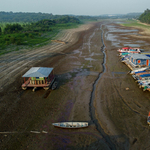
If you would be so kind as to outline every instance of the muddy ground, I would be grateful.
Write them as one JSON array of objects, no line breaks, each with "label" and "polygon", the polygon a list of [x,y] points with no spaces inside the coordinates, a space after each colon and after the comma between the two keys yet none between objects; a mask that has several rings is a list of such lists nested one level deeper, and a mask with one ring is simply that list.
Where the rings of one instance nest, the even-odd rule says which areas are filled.
[{"label": "muddy ground", "polygon": [[[67,42],[69,45],[55,44],[51,44],[39,49],[30,51],[24,50],[20,54],[12,53],[6,55],[0,58],[1,62],[1,76],[0,81],[1,85],[0,102],[0,149],[19,150],[28,150],[73,149],[99,149],[103,150],[116,149],[137,149],[150,149],[149,138],[149,128],[146,122],[148,112],[150,109],[150,93],[138,88],[132,77],[128,73],[129,69],[125,64],[121,63],[116,50],[124,46],[130,46],[144,48],[148,53],[149,47],[149,39],[143,37],[147,36],[141,30],[133,28],[122,27],[115,21],[104,21],[80,27],[80,29],[68,30],[57,36]],[[59,82],[57,89],[53,91],[49,90],[39,89],[34,92],[29,87],[25,92],[20,88],[23,81],[21,77],[31,66],[53,67],[57,78]],[[89,122],[89,127],[82,129],[62,129],[52,126],[52,123],[62,121],[85,121]],[[125,90],[128,86],[129,90]]]}]

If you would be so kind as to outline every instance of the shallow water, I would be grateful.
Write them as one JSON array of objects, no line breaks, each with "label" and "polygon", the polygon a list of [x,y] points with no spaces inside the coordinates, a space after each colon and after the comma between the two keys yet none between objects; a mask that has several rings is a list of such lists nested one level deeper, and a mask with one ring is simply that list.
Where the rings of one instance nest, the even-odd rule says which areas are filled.
[{"label": "shallow water", "polygon": [[136,44],[126,43],[128,44],[124,44],[124,46],[135,47],[140,47],[140,44]]},{"label": "shallow water", "polygon": [[[124,29],[122,27],[122,29],[114,27],[113,25],[106,25],[108,30],[108,32],[105,36],[106,39],[112,42],[112,45],[116,47],[130,46],[131,47],[137,47],[141,48],[139,47],[146,45],[150,45],[144,41],[140,40],[139,40],[132,42],[132,37],[130,38],[131,37],[127,37],[125,36],[132,35],[136,35],[140,36],[137,29],[130,29],[132,30]],[[117,38],[119,37],[115,34],[117,33],[123,37],[119,38]]]},{"label": "shallow water", "polygon": [[123,32],[121,33],[127,32],[131,32],[129,33],[133,32],[137,32],[139,30],[135,29],[120,29],[119,27],[119,29],[115,27],[112,25],[107,25],[107,27],[109,30],[109,32]]},{"label": "shallow water", "polygon": [[86,60],[95,61],[95,59],[91,58],[83,58]]}]

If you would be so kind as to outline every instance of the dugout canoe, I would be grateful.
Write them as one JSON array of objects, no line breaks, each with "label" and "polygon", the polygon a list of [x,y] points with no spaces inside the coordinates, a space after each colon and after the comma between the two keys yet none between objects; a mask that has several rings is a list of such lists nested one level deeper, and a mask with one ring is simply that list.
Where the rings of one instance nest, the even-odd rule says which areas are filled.
[{"label": "dugout canoe", "polygon": [[56,126],[54,127],[67,128],[75,128],[73,129],[77,128],[81,128],[88,127],[88,122],[61,122],[57,123],[52,123],[52,125]]}]

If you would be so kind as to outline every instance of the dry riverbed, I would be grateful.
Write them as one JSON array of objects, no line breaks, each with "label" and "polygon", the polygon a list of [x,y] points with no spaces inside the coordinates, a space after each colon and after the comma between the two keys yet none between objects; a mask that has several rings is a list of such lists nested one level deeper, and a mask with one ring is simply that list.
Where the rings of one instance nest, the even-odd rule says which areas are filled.
[{"label": "dry riverbed", "polygon": [[[21,54],[11,53],[0,58],[1,64],[1,77],[0,81],[1,85],[0,114],[1,114],[0,123],[0,149],[15,149],[21,150],[28,149],[33,150],[48,149],[99,149],[103,150],[116,149],[149,149],[149,128],[145,121],[149,110],[150,98],[149,92],[143,92],[137,85],[128,73],[129,68],[119,61],[116,50],[121,47],[126,46],[145,48],[148,53],[149,44],[145,38],[140,39],[136,36],[143,34],[137,29],[120,26],[117,22],[104,22],[94,23],[85,25],[77,29],[68,30],[62,33],[58,40],[62,40],[69,43],[67,44],[53,43],[37,50],[31,51],[22,50]],[[33,66],[53,67],[59,83],[58,88],[54,91],[39,89],[34,93],[30,88],[25,91],[21,89],[22,80],[21,75]],[[85,121],[89,122],[89,127],[82,129],[65,129],[55,128],[52,123],[62,121]],[[128,86],[129,90],[125,90]]]}]

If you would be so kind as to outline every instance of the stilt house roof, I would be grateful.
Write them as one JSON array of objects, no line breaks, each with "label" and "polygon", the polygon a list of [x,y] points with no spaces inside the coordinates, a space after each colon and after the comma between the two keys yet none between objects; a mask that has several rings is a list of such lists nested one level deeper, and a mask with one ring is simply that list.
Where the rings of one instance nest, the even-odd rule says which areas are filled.
[{"label": "stilt house roof", "polygon": [[22,77],[48,77],[51,72],[52,72],[53,68],[41,67],[33,67],[27,71]]}]

